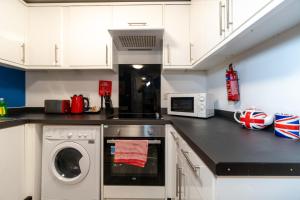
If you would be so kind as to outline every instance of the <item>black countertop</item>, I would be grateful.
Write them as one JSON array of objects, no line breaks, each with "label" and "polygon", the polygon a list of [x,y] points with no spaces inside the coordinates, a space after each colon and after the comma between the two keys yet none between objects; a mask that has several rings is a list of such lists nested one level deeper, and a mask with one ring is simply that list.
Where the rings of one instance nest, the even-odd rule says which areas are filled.
[{"label": "black countertop", "polygon": [[215,117],[208,119],[201,119],[171,116],[165,115],[162,120],[142,119],[109,119],[104,115],[96,114],[74,115],[70,115],[34,114],[29,113],[25,114],[9,115],[9,121],[4,122],[0,122],[0,129],[27,123],[34,123],[68,125],[89,125],[112,124],[172,124],[179,133],[206,164],[214,174],[221,176],[296,176],[300,176],[300,155],[298,152],[300,149],[300,142],[293,140],[283,139],[275,136],[272,132],[264,130],[254,131],[244,129],[236,123],[226,118],[220,117]]}]

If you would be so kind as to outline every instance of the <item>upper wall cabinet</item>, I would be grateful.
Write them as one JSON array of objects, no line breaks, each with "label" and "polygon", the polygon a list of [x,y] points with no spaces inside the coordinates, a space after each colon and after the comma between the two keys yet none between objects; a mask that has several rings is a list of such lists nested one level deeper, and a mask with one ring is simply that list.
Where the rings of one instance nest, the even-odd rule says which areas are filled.
[{"label": "upper wall cabinet", "polygon": [[147,27],[155,27],[155,28],[164,26],[163,25],[163,16],[162,18],[163,12],[163,6],[161,5],[130,5],[126,6],[114,6],[113,9],[113,28],[126,28]]},{"label": "upper wall cabinet", "polygon": [[67,19],[67,25],[65,37],[66,47],[65,51],[66,63],[71,67],[89,67],[106,68],[111,66],[111,53],[112,41],[108,31],[112,24],[112,6],[81,6],[79,7],[71,7],[65,12],[65,16]]},{"label": "upper wall cabinet", "polygon": [[61,57],[62,51],[62,38],[63,34],[62,29],[62,8],[58,7],[29,7],[28,38],[26,48],[26,65],[34,67],[53,66],[58,66],[62,65],[62,61]]},{"label": "upper wall cabinet", "polygon": [[273,1],[271,0],[250,0],[252,1],[246,0],[226,0],[226,25],[226,29],[230,29],[231,26],[233,30],[234,30],[241,26],[244,23],[253,16],[265,6],[269,3]]},{"label": "upper wall cabinet", "polygon": [[255,0],[251,1],[245,0],[193,0],[191,7],[191,32],[192,56],[195,61],[201,58],[220,43],[235,30],[239,28],[243,24],[253,16],[261,9],[273,0]]},{"label": "upper wall cabinet", "polygon": [[226,36],[230,35],[231,32],[237,29],[246,22],[258,12],[265,6],[269,3],[273,1],[271,0],[250,0],[252,1],[244,0],[221,0],[223,9],[224,9],[223,14],[225,15],[223,20],[225,35]]},{"label": "upper wall cabinet", "polygon": [[191,49],[193,61],[195,61],[203,56],[210,50],[224,39],[225,35],[225,25],[224,21],[225,17],[223,1],[217,0],[194,0],[191,6],[191,31],[190,33],[192,49]]},{"label": "upper wall cabinet", "polygon": [[256,0],[252,1],[242,0],[191,0],[191,42],[193,46],[192,51],[192,56],[195,60],[192,65],[194,69],[206,70],[219,65],[232,59],[248,49],[249,49],[271,37],[284,31],[296,25],[300,22],[300,1],[296,0]]},{"label": "upper wall cabinet", "polygon": [[24,51],[25,35],[27,20],[27,7],[22,3],[18,0],[1,0],[0,5],[0,48],[0,62],[6,64],[17,66],[21,66],[24,61]]},{"label": "upper wall cabinet", "polygon": [[[165,28],[164,37],[164,68],[180,68],[185,66],[190,66],[192,59],[191,55],[189,38],[190,28],[189,24],[190,20],[190,5],[166,5],[164,11],[164,30]],[[178,20],[174,20],[178,17],[179,12],[180,16]]]}]

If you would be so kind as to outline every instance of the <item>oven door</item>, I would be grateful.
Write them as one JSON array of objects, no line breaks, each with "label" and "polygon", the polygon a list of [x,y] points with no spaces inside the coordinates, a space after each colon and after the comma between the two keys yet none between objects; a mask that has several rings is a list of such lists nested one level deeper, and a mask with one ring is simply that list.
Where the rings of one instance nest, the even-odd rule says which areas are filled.
[{"label": "oven door", "polygon": [[[115,140],[124,140],[129,139],[127,136],[127,138],[105,137],[104,140],[104,185],[130,185],[153,186],[164,186],[165,184],[165,138],[146,138],[149,140],[148,151],[148,157],[146,165],[143,168],[125,164],[114,163],[114,156],[115,144],[108,141]],[[144,140],[145,138],[130,137],[131,140]],[[150,142],[154,140],[156,142]]]}]

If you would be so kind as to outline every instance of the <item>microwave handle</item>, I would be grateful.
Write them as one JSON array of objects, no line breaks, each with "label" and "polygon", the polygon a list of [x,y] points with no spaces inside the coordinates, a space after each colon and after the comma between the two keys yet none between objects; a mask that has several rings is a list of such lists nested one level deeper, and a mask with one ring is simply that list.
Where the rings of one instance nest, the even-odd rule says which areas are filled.
[{"label": "microwave handle", "polygon": [[[161,144],[161,140],[148,140],[148,143],[151,144]],[[107,144],[115,144],[116,142],[116,140],[107,140]]]}]

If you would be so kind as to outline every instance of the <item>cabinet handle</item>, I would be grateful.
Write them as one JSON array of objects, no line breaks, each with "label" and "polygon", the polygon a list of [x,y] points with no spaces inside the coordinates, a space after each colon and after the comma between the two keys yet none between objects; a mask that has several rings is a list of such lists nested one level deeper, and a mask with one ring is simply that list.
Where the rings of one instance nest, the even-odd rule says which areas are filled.
[{"label": "cabinet handle", "polygon": [[176,142],[178,141],[178,137],[175,136],[175,132],[171,131],[170,132],[172,136]]},{"label": "cabinet handle", "polygon": [[219,5],[219,26],[220,36],[222,36],[225,31],[223,28],[223,8],[225,7],[220,0]]},{"label": "cabinet handle", "polygon": [[58,49],[59,49],[57,44],[55,44],[55,63],[57,66],[58,62]]},{"label": "cabinet handle", "polygon": [[147,23],[145,22],[128,22],[128,25],[131,26],[147,26]]},{"label": "cabinet handle", "polygon": [[199,166],[195,166],[190,159],[188,155],[189,154],[188,152],[183,150],[182,148],[181,151],[183,155],[187,161],[187,162],[189,166],[196,175],[199,176],[198,172],[200,168]]},{"label": "cabinet handle", "polygon": [[230,0],[225,0],[227,1],[226,6],[227,4],[227,10],[226,14],[227,18],[227,29],[231,28],[230,27],[231,24],[232,26],[233,22],[230,21],[230,9],[231,3],[230,5]]},{"label": "cabinet handle", "polygon": [[194,44],[190,43],[189,48],[190,52],[189,50],[190,58],[190,62],[194,61],[193,60],[192,55],[192,49],[193,45]]},{"label": "cabinet handle", "polygon": [[106,65],[108,65],[108,45],[106,43]]},{"label": "cabinet handle", "polygon": [[170,64],[170,48],[168,43],[167,48],[167,63]]},{"label": "cabinet handle", "polygon": [[25,59],[26,51],[25,47],[26,47],[24,42],[21,46],[22,50],[22,59],[21,60],[24,65],[25,63]]}]

